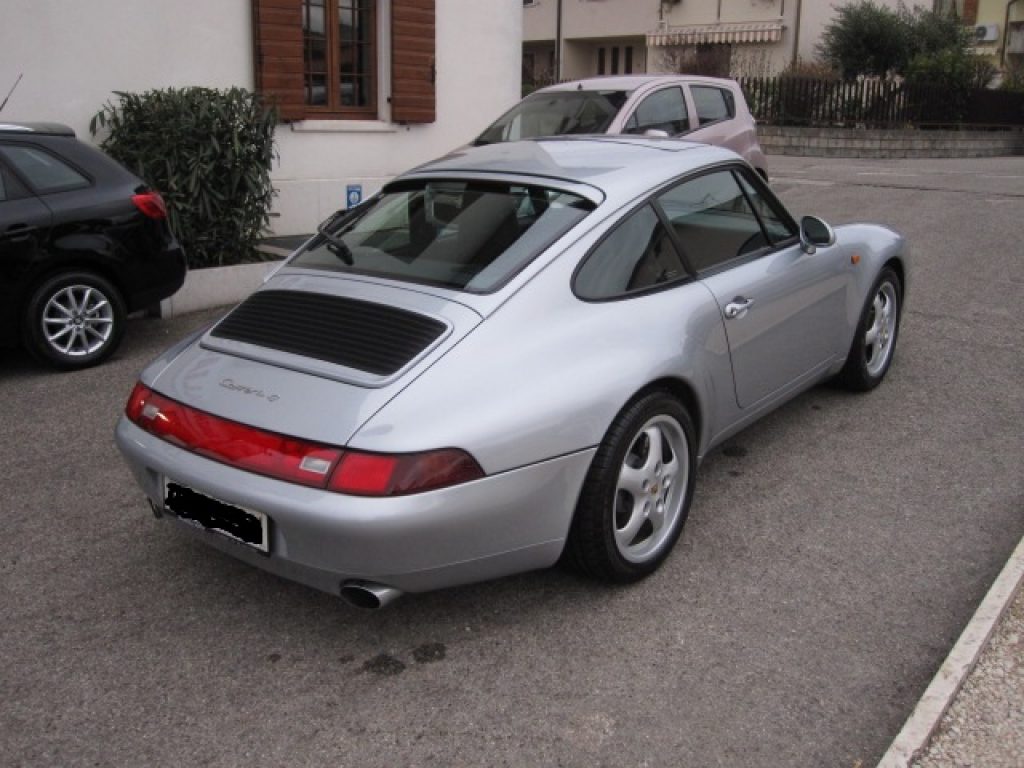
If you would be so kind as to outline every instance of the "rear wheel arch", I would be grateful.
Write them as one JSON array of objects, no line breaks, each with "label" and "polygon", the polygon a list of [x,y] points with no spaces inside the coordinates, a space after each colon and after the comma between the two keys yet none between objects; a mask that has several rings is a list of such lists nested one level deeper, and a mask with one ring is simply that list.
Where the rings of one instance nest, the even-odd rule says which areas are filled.
[{"label": "rear wheel arch", "polygon": [[655,391],[663,391],[672,396],[680,402],[688,412],[695,431],[696,444],[699,448],[702,444],[701,439],[703,434],[704,416],[701,406],[701,402],[697,395],[695,388],[686,380],[673,377],[666,377],[654,381],[644,387],[634,394],[622,407],[616,417],[632,405],[632,404]]},{"label": "rear wheel arch", "polygon": [[127,306],[130,302],[125,287],[117,272],[102,260],[92,257],[89,253],[61,251],[61,255],[56,256],[52,253],[45,259],[46,267],[29,279],[18,310],[19,317],[23,317],[31,298],[40,287],[49,280],[66,273],[88,272],[104,279],[116,289],[121,299]]}]

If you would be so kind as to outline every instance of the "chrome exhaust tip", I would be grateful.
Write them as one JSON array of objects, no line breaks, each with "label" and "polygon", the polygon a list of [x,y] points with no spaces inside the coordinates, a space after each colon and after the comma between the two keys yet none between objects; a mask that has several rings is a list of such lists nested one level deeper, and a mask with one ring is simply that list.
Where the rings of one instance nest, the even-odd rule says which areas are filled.
[{"label": "chrome exhaust tip", "polygon": [[366,610],[380,610],[401,596],[403,592],[395,588],[376,583],[360,581],[347,581],[342,583],[340,590],[340,596],[349,604],[355,607]]}]

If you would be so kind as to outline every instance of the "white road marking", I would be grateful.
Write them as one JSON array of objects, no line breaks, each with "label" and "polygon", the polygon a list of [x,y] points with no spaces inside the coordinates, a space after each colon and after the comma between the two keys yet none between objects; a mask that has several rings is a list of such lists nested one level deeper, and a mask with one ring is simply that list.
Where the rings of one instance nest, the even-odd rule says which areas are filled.
[{"label": "white road marking", "polygon": [[869,172],[865,171],[856,173],[859,176],[887,176],[910,177],[916,177],[921,175],[917,173],[913,173],[894,171],[871,171]]},{"label": "white road marking", "polygon": [[784,177],[776,177],[772,178],[772,183],[780,183],[782,182],[799,185],[805,185],[829,187],[835,186],[835,182],[809,179],[800,179]]}]

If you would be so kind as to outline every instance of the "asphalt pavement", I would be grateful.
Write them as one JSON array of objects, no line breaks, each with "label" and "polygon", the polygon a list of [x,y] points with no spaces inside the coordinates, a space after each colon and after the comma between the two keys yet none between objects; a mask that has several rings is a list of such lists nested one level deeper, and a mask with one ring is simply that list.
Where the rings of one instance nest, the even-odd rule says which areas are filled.
[{"label": "asphalt pavement", "polygon": [[172,341],[218,316],[210,311],[166,321],[136,318],[117,357],[99,368],[72,374],[50,374],[16,351],[0,351],[0,503],[4,528],[0,541],[0,764],[16,766],[328,765],[333,766],[870,766],[885,752],[1024,532],[1024,345],[1017,316],[1022,292],[1020,223],[1024,218],[1024,158],[880,161],[779,158],[771,159],[772,184],[794,212],[820,214],[833,223],[874,220],[902,231],[913,245],[913,280],[893,368],[881,388],[863,396],[817,387],[737,436],[702,465],[690,521],[673,555],[655,576],[630,588],[608,589],[558,569],[401,599],[383,612],[364,614],[331,597],[259,572],[184,537],[151,516],[112,443],[112,428],[141,366]]}]

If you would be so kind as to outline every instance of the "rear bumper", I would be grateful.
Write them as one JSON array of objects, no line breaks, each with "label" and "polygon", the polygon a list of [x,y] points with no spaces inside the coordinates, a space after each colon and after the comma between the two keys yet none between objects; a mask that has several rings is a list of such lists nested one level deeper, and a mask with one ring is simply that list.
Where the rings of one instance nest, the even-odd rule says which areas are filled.
[{"label": "rear bumper", "polygon": [[379,499],[347,496],[288,483],[238,470],[184,451],[149,434],[122,417],[115,432],[116,441],[144,493],[160,507],[164,476],[228,503],[264,512],[271,519],[269,556],[220,535],[191,527],[167,515],[177,526],[229,554],[272,573],[337,595],[343,581],[354,579],[379,582],[411,593],[484,580],[553,565],[561,554],[578,494],[594,452],[590,449],[451,488],[406,497]]},{"label": "rear bumper", "polygon": [[153,306],[177,292],[184,283],[187,271],[185,253],[176,242],[145,260],[145,277],[133,279],[126,287],[125,301],[129,312],[135,311]]}]

